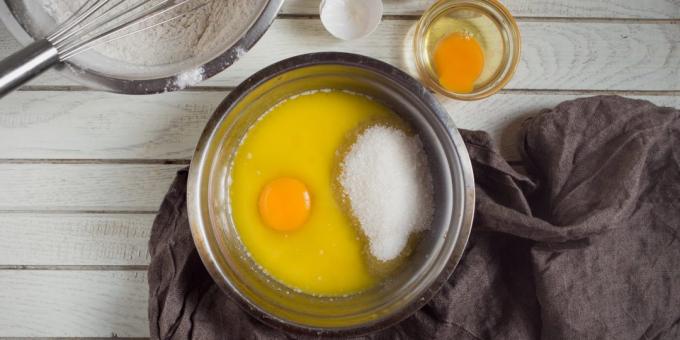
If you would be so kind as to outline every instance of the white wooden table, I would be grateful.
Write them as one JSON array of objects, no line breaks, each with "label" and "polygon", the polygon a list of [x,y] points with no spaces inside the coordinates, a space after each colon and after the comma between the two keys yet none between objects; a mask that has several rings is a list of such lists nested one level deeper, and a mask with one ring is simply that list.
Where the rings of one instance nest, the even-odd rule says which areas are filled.
[{"label": "white wooden table", "polygon": [[[325,32],[317,17],[318,0],[288,0],[277,20],[253,50],[234,66],[198,87],[181,92],[149,96],[124,96],[88,90],[51,71],[0,102],[0,337],[148,337],[146,267],[148,263],[147,242],[153,217],[176,171],[187,165],[198,137],[210,114],[228,91],[253,72],[276,61],[300,53],[334,50],[361,53],[403,67],[407,64],[404,38],[430,0],[385,0],[386,15],[378,30],[367,38],[351,42],[338,41]],[[680,0],[504,0],[518,20],[523,38],[522,57],[515,77],[501,93],[479,102],[442,101],[458,125],[463,128],[487,130],[495,137],[508,160],[517,160],[516,131],[523,118],[568,99],[595,94],[610,93],[646,99],[660,105],[680,107]],[[6,30],[0,27],[0,58],[20,48]]]}]

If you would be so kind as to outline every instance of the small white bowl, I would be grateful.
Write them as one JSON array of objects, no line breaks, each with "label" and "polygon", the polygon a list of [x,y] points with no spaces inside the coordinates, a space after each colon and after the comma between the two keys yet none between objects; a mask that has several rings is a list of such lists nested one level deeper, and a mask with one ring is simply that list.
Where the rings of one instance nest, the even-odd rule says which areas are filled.
[{"label": "small white bowl", "polygon": [[383,12],[383,5],[381,0],[323,0],[320,5],[320,16],[322,24],[329,33],[338,38],[344,40],[349,40],[358,39],[368,35],[374,31],[380,23]]}]

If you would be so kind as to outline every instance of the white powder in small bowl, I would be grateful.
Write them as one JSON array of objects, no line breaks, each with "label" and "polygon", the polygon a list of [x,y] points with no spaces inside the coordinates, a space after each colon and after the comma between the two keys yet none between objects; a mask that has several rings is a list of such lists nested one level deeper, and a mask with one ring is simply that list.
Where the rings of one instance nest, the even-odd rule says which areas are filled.
[{"label": "white powder in small bowl", "polygon": [[432,179],[423,146],[418,136],[410,137],[402,131],[395,128],[377,125],[370,127],[361,133],[343,160],[341,167],[340,182],[349,201],[352,212],[359,222],[361,227],[369,242],[369,250],[374,257],[381,261],[388,261],[396,258],[404,249],[411,233],[428,229],[431,222],[434,208]]}]

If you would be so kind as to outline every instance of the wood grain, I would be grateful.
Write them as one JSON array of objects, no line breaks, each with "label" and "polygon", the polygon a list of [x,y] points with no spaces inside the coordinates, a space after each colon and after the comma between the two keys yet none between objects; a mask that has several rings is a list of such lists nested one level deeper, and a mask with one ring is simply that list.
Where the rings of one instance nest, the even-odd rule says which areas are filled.
[{"label": "wood grain", "polygon": [[45,210],[144,211],[156,211],[175,176],[176,171],[183,167],[182,165],[167,165],[69,164],[0,164],[0,210],[30,210],[34,211]]},{"label": "wood grain", "polygon": [[[63,92],[24,91],[5,98],[0,113],[0,158],[17,159],[190,159],[205,123],[227,92],[183,92],[153,96],[127,96],[91,91]],[[518,159],[516,147],[516,131],[525,117],[541,109],[553,107],[561,101],[576,98],[578,94],[524,94],[507,93],[496,95],[482,101],[462,102],[440,97],[442,102],[460,128],[488,131],[500,144],[503,155],[512,161]],[[661,105],[680,107],[680,96],[637,96]]]},{"label": "wood grain", "polygon": [[147,246],[154,214],[74,214],[52,213],[6,213],[0,215],[0,252],[0,265],[42,265],[147,265],[149,260]]},{"label": "wood grain", "polygon": [[[521,60],[515,78],[507,85],[508,89],[613,90],[638,90],[657,91],[680,90],[680,49],[674,48],[680,44],[680,25],[672,23],[644,23],[640,24],[589,22],[573,23],[561,22],[520,22],[523,39]],[[324,51],[338,51],[358,53],[377,58],[407,70],[412,69],[409,32],[415,20],[385,20],[374,33],[366,38],[348,42],[335,39],[326,32],[318,19],[278,19],[255,47],[238,62],[213,78],[202,83],[201,86],[234,86],[253,73],[270,64],[288,57],[304,53]],[[75,85],[72,81],[47,75],[35,80],[31,85]],[[0,57],[11,51],[2,50]],[[5,41],[0,46],[12,46]]]},{"label": "wood grain", "polygon": [[107,271],[0,271],[0,304],[3,310],[0,314],[0,335],[9,337],[112,337],[149,336],[147,309],[148,287],[145,272],[127,271],[123,272]]},{"label": "wood grain", "polygon": [[[551,0],[505,0],[501,2],[516,16],[525,17],[567,17],[630,18],[680,18],[680,2],[671,0],[573,0],[569,1]],[[384,0],[384,13],[390,15],[420,15],[435,0]],[[283,14],[295,14],[318,15],[319,7],[319,0],[286,0],[282,9]]]},{"label": "wood grain", "polygon": [[227,92],[185,92],[148,96],[126,96],[102,92],[84,91],[77,92],[67,91],[48,92],[22,91],[5,98],[0,113],[0,158],[65,158],[96,159],[101,158],[190,159],[199,136],[213,111],[225,96]]},{"label": "wood grain", "polygon": [[[680,90],[680,49],[673,48],[680,43],[680,25],[666,24],[633,24],[538,22],[526,22],[519,24],[523,39],[521,60],[516,75],[506,88],[513,89],[563,89],[628,90]],[[414,22],[407,20],[385,21],[371,36],[351,42],[339,41],[326,33],[318,20],[299,19],[295,20],[277,20],[260,42],[239,63],[203,84],[208,85],[230,86],[237,84],[241,79],[274,62],[297,54],[330,50],[364,54],[388,62],[406,70],[412,70],[410,41],[407,37]]]}]

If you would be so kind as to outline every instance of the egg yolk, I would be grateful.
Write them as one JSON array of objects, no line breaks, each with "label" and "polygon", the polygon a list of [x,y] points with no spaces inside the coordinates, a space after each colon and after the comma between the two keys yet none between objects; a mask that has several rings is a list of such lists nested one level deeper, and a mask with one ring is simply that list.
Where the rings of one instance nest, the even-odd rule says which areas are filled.
[{"label": "egg yolk", "polygon": [[259,212],[265,224],[271,228],[280,231],[292,231],[301,227],[306,221],[309,216],[311,207],[311,201],[309,192],[305,184],[297,179],[289,177],[281,177],[271,181],[265,185],[260,193],[259,200]]},{"label": "egg yolk", "polygon": [[439,83],[448,90],[459,93],[467,93],[472,92],[475,82],[481,74],[484,66],[484,56],[482,48],[476,40],[471,36],[467,34],[457,32],[444,37],[438,44],[434,52],[434,59],[435,71],[439,78]]}]

